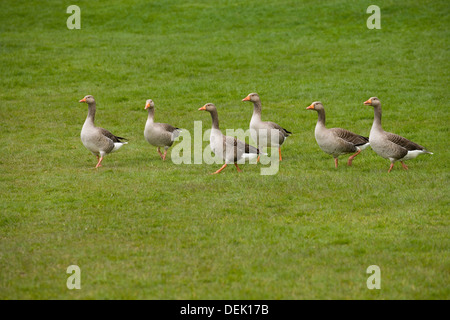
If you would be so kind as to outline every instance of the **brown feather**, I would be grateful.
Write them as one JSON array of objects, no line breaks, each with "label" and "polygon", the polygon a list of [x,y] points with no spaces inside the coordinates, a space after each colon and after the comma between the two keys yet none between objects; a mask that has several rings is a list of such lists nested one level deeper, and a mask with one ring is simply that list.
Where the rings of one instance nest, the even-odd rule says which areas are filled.
[{"label": "brown feather", "polygon": [[123,142],[120,140],[127,140],[126,138],[120,137],[114,135],[110,132],[107,130],[103,128],[99,128],[98,126],[98,128],[102,135],[103,135],[110,139],[114,142]]},{"label": "brown feather", "polygon": [[425,148],[420,145],[409,140],[401,136],[392,133],[386,132],[386,137],[387,135],[388,140],[404,148],[409,151],[418,150],[424,150]]},{"label": "brown feather", "polygon": [[345,129],[339,128],[332,128],[328,130],[332,131],[336,136],[337,136],[342,139],[355,145],[356,146],[368,143],[369,139],[366,137],[356,134]]}]

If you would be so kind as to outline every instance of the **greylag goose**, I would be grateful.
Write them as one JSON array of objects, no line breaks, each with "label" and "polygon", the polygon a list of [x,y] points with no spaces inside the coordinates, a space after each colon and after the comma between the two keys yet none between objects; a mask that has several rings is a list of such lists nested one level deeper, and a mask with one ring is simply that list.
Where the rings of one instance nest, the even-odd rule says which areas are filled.
[{"label": "greylag goose", "polygon": [[81,139],[84,146],[96,156],[98,161],[95,168],[100,167],[104,156],[121,148],[121,147],[128,142],[123,142],[120,140],[128,140],[124,138],[116,136],[107,130],[94,125],[95,114],[96,110],[96,103],[92,95],[88,95],[78,101],[81,103],[88,103],[88,115],[82,128],[81,133]]},{"label": "greylag goose", "polygon": [[388,173],[392,170],[395,162],[400,161],[404,169],[407,170],[408,168],[403,162],[403,161],[415,158],[420,154],[434,154],[428,151],[422,146],[394,133],[387,132],[382,129],[381,120],[382,112],[380,100],[376,97],[372,97],[363,103],[366,105],[370,105],[374,107],[374,120],[369,137],[369,141],[372,149],[380,156],[390,160],[391,164]]},{"label": "greylag goose", "polygon": [[[253,102],[254,106],[253,114],[250,123],[251,135],[252,139],[256,142],[259,149],[262,150],[263,147],[278,147],[279,155],[279,161],[282,161],[281,150],[281,146],[289,135],[293,133],[283,128],[279,125],[273,122],[265,122],[261,120],[261,101],[259,95],[256,93],[251,93],[241,101],[249,101]],[[276,132],[276,136],[272,136],[272,132]]]},{"label": "greylag goose", "polygon": [[252,159],[257,157],[260,153],[259,149],[249,145],[248,144],[237,139],[238,138],[223,135],[219,128],[219,122],[217,110],[214,104],[208,103],[197,110],[202,111],[206,111],[211,114],[212,122],[212,127],[210,137],[210,142],[211,150],[217,155],[221,156],[225,161],[223,166],[212,174],[219,173],[229,164],[233,162],[238,172],[241,172],[237,162],[242,159]]},{"label": "greylag goose", "polygon": [[[150,98],[146,102],[145,109],[149,110],[148,111],[148,116],[144,131],[144,136],[149,143],[154,146],[158,146],[157,150],[159,154],[163,161],[165,160],[168,148],[172,145],[174,141],[179,135],[181,131],[180,129],[165,123],[154,123],[154,103]],[[164,147],[164,154],[161,154],[160,147]]]},{"label": "greylag goose", "polygon": [[347,164],[351,166],[354,158],[369,145],[369,138],[362,136],[341,128],[335,128],[327,129],[325,125],[325,110],[323,104],[317,100],[305,109],[318,111],[318,120],[315,129],[315,138],[320,148],[325,152],[333,156],[334,158],[336,169],[338,166],[338,157],[343,154],[354,153],[353,155],[349,157]]}]

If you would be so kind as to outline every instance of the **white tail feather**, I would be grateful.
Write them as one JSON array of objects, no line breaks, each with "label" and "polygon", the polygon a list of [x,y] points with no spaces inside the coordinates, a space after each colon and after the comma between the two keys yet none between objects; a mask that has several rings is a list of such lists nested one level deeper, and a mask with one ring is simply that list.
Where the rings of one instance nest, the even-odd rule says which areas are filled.
[{"label": "white tail feather", "polygon": [[242,156],[243,159],[253,159],[257,157],[259,155],[255,153],[244,153]]},{"label": "white tail feather", "polygon": [[171,141],[175,141],[175,139],[179,136],[182,131],[181,129],[177,129],[173,131],[172,134]]},{"label": "white tail feather", "polygon": [[114,152],[121,148],[124,145],[129,143],[127,142],[115,142],[114,145],[114,147],[112,151],[110,152]]},{"label": "white tail feather", "polygon": [[416,158],[419,154],[429,153],[431,153],[425,150],[411,150],[413,151],[408,151],[407,155],[401,159],[399,160],[407,160]]},{"label": "white tail feather", "polygon": [[363,150],[367,148],[370,144],[371,143],[367,143],[362,145],[356,146],[357,148],[358,149],[362,151]]}]

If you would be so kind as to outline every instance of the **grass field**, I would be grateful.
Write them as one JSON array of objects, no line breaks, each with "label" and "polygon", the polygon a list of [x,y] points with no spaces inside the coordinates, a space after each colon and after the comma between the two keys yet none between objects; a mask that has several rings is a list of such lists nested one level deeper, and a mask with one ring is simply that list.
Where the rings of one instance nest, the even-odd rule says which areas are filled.
[{"label": "grass field", "polygon": [[[449,299],[449,120],[449,27],[450,7],[448,1],[323,1],[190,1],[175,0],[155,2],[132,0],[104,2],[0,1],[0,120],[0,299]],[[258,92],[263,102],[263,119],[275,121],[294,133],[283,146],[283,158],[278,175],[262,176],[258,165],[242,165],[243,172],[238,174],[232,165],[219,175],[208,175],[221,165],[175,165],[170,161],[162,162],[155,149],[142,137],[146,119],[145,100],[151,97],[156,103],[155,119],[193,132],[194,121],[203,121],[203,131],[211,127],[210,115],[196,110],[209,101],[218,107],[221,128],[248,129],[253,106],[240,100],[251,92]],[[405,172],[398,163],[388,175],[389,162],[367,148],[348,168],[343,157],[336,171],[332,157],[320,151],[313,136],[318,114],[304,109],[313,101],[321,100],[327,111],[327,127],[341,127],[368,136],[373,118],[373,108],[362,104],[373,95],[382,101],[384,129],[407,137],[435,153],[408,162],[410,170]],[[87,113],[87,106],[77,101],[91,93],[97,100],[96,124],[130,140],[128,145],[105,159],[100,170],[93,169],[97,160],[82,145],[79,134]],[[81,30],[68,30],[66,7],[76,3],[81,9]],[[67,266],[75,264],[81,267],[81,290],[67,290]],[[381,30],[368,30],[366,8],[373,3],[381,8]],[[377,264],[381,270],[381,290],[368,290],[366,268]]]}]

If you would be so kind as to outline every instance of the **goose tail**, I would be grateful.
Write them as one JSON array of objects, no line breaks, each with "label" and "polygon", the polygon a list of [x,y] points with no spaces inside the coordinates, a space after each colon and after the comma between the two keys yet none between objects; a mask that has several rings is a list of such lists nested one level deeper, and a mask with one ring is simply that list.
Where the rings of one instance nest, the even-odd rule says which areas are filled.
[{"label": "goose tail", "polygon": [[114,145],[114,147],[112,151],[110,152],[114,152],[121,148],[124,145],[129,143],[127,142],[115,142]]}]

